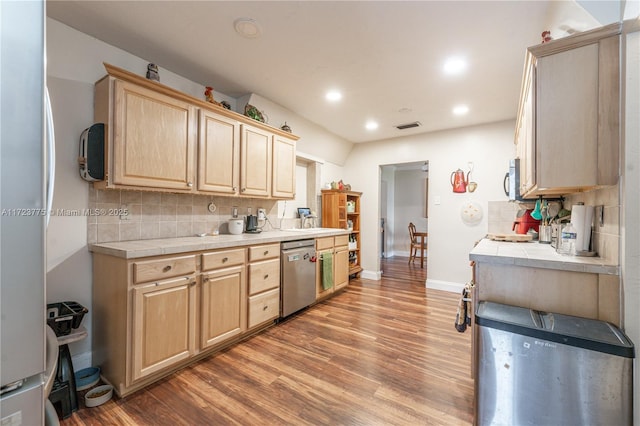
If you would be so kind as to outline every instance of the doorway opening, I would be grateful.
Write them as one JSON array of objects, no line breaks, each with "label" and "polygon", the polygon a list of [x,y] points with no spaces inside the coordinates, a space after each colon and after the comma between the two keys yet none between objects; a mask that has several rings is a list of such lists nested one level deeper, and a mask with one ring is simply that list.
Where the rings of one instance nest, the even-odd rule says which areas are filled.
[{"label": "doorway opening", "polygon": [[[380,203],[379,207],[380,227],[380,247],[381,271],[385,277],[395,273],[403,260],[405,265],[409,266],[409,258],[411,246],[408,229],[409,222],[414,224],[419,231],[428,233],[428,200],[429,164],[427,160],[412,162],[380,165]],[[420,265],[416,262],[415,266],[420,270]],[[426,271],[426,259],[423,270]],[[392,267],[391,263],[397,266]]]}]

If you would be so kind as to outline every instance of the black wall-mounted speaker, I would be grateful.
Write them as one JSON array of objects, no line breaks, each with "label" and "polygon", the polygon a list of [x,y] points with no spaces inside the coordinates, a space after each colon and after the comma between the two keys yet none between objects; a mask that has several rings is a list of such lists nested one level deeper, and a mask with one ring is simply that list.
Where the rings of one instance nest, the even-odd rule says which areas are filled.
[{"label": "black wall-mounted speaker", "polygon": [[96,123],[83,131],[81,135],[78,160],[80,167],[80,175],[84,180],[91,181],[97,181],[104,180],[104,159],[105,151],[104,149],[105,127],[104,123]]}]

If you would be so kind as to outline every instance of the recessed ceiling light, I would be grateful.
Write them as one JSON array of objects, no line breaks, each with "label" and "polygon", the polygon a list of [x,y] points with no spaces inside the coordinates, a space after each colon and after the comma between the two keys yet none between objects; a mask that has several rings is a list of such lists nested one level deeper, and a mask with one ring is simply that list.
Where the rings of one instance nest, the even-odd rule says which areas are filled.
[{"label": "recessed ceiling light", "polygon": [[237,33],[242,36],[246,38],[257,38],[261,36],[262,31],[260,26],[257,21],[251,18],[239,18],[234,21],[234,27]]},{"label": "recessed ceiling light", "polygon": [[378,128],[379,127],[378,123],[372,120],[369,120],[365,125],[366,129],[369,130],[374,130]]},{"label": "recessed ceiling light", "polygon": [[399,113],[403,113],[403,114],[407,113],[412,112],[412,109],[407,107],[403,107],[398,110]]},{"label": "recessed ceiling light", "polygon": [[335,90],[332,90],[328,92],[327,93],[325,96],[327,100],[332,102],[336,102],[342,99],[342,95],[339,91]]},{"label": "recessed ceiling light", "polygon": [[464,115],[468,113],[469,111],[469,107],[466,105],[457,105],[459,106],[455,106],[452,111],[454,115]]},{"label": "recessed ceiling light", "polygon": [[465,71],[467,67],[467,63],[465,59],[461,57],[451,57],[445,61],[443,69],[446,74],[451,75],[456,75],[460,74]]}]

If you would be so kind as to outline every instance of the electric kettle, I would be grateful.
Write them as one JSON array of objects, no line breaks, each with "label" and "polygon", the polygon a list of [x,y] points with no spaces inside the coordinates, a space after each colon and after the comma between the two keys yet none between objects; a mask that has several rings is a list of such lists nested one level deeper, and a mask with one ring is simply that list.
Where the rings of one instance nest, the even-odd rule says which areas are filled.
[{"label": "electric kettle", "polygon": [[257,216],[253,215],[247,215],[246,218],[246,232],[249,233],[256,233],[261,231],[259,230],[258,229],[258,220]]},{"label": "electric kettle", "polygon": [[451,183],[454,193],[465,193],[468,182],[469,173],[468,172],[466,179],[463,170],[457,169],[456,171],[452,172],[451,177]]}]

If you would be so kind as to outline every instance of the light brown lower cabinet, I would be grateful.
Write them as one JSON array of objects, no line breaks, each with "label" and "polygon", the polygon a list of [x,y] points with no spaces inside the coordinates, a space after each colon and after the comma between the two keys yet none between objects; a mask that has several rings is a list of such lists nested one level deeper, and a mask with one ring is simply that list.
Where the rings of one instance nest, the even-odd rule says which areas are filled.
[{"label": "light brown lower cabinet", "polygon": [[[279,315],[279,243],[254,246],[135,259],[125,259],[94,252],[92,353],[94,364],[100,367],[103,378],[113,386],[119,396],[125,396],[192,362],[236,341],[248,333],[270,325]],[[249,284],[254,290],[249,296]]]},{"label": "light brown lower cabinet", "polygon": [[[92,354],[94,365],[99,366],[104,380],[113,385],[117,394],[122,397],[132,393],[187,365],[274,323],[280,312],[280,243],[270,243],[250,246],[129,259],[93,252]],[[318,251],[333,254],[333,286],[322,297],[348,284],[348,235],[316,239]]]},{"label": "light brown lower cabinet", "polygon": [[249,287],[248,310],[248,328],[251,329],[272,320],[278,318],[280,310],[280,244],[271,244],[269,245],[255,246],[249,247]]},{"label": "light brown lower cabinet", "polygon": [[[348,235],[339,235],[341,236],[317,238],[316,243],[317,260],[316,267],[316,300],[322,299],[347,286],[349,281],[349,264]],[[325,289],[323,285],[323,255],[331,253],[332,259],[332,275],[333,279],[329,288]]]},{"label": "light brown lower cabinet", "polygon": [[195,333],[196,323],[195,316],[196,280],[195,276],[188,276],[147,284],[135,286],[132,290],[133,301],[132,324],[132,381],[143,378],[183,360],[190,358],[195,353]]},{"label": "light brown lower cabinet", "polygon": [[202,254],[200,297],[200,350],[212,348],[244,332],[247,328],[246,309],[246,251],[243,247],[238,249],[221,250]]}]

